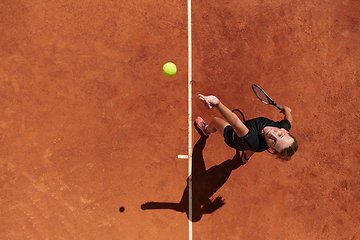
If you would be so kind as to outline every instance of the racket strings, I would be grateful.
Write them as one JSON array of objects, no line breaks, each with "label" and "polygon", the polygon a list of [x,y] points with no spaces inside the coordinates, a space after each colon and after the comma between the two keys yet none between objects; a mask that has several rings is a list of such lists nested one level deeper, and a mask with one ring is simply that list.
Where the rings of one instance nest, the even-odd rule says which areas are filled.
[{"label": "racket strings", "polygon": [[266,94],[265,96],[265,93],[259,89],[258,88],[254,88],[254,91],[258,97],[261,101],[267,103],[268,98]]}]

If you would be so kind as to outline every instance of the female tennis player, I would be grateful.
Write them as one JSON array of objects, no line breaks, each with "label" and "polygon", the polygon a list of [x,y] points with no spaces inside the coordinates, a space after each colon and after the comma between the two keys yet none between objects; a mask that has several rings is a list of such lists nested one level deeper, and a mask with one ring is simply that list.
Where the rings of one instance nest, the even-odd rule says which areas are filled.
[{"label": "female tennis player", "polygon": [[202,130],[203,134],[207,136],[218,131],[223,135],[227,145],[238,150],[243,151],[241,158],[245,164],[255,152],[261,152],[269,149],[278,156],[281,160],[289,160],[293,154],[297,151],[298,147],[296,139],[287,132],[291,129],[292,120],[291,109],[285,106],[281,111],[285,116],[283,120],[276,122],[264,117],[260,117],[242,122],[237,116],[224,105],[220,101],[216,96],[206,96],[199,94],[200,99],[208,109],[216,107],[224,119],[214,117],[208,126],[200,116],[196,120],[196,124],[198,128]]}]

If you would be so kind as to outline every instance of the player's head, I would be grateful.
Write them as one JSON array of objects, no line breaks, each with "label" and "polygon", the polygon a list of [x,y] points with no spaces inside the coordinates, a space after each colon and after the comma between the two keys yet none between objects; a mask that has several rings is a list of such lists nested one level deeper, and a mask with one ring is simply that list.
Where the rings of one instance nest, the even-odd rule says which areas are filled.
[{"label": "player's head", "polygon": [[288,146],[281,150],[281,151],[277,153],[278,158],[282,159],[282,160],[286,161],[290,160],[293,155],[294,155],[298,148],[298,144],[296,139],[291,134],[287,134],[293,139],[293,142]]},{"label": "player's head", "polygon": [[278,157],[284,160],[289,160],[293,154],[297,151],[298,147],[297,141],[296,140],[286,129],[282,128],[281,129],[274,127],[266,127],[262,130],[262,134],[265,141],[267,145],[271,148],[273,152],[278,155]]}]

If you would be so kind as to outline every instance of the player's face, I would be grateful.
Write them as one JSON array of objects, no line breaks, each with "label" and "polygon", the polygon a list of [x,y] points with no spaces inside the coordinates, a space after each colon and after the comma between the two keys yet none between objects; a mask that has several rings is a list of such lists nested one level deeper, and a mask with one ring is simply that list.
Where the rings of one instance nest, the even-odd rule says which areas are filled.
[{"label": "player's face", "polygon": [[262,130],[262,134],[266,143],[269,147],[274,149],[278,151],[279,152],[283,149],[289,146],[293,143],[294,140],[290,137],[288,132],[286,129],[282,128],[281,129],[274,127],[266,127]]}]

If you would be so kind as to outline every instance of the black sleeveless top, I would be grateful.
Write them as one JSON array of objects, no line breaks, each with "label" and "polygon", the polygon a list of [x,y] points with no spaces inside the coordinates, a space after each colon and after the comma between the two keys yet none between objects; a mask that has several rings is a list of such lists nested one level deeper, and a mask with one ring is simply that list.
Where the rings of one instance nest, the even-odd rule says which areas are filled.
[{"label": "black sleeveless top", "polygon": [[261,152],[269,148],[266,143],[261,133],[261,132],[265,127],[270,126],[287,129],[285,130],[289,131],[291,127],[291,123],[287,120],[275,121],[263,117],[259,117],[243,122],[245,126],[250,130],[245,136],[239,137],[235,132],[231,126],[227,126],[224,130],[224,134],[225,142],[231,147],[240,150],[240,151],[249,150],[256,152]]}]

